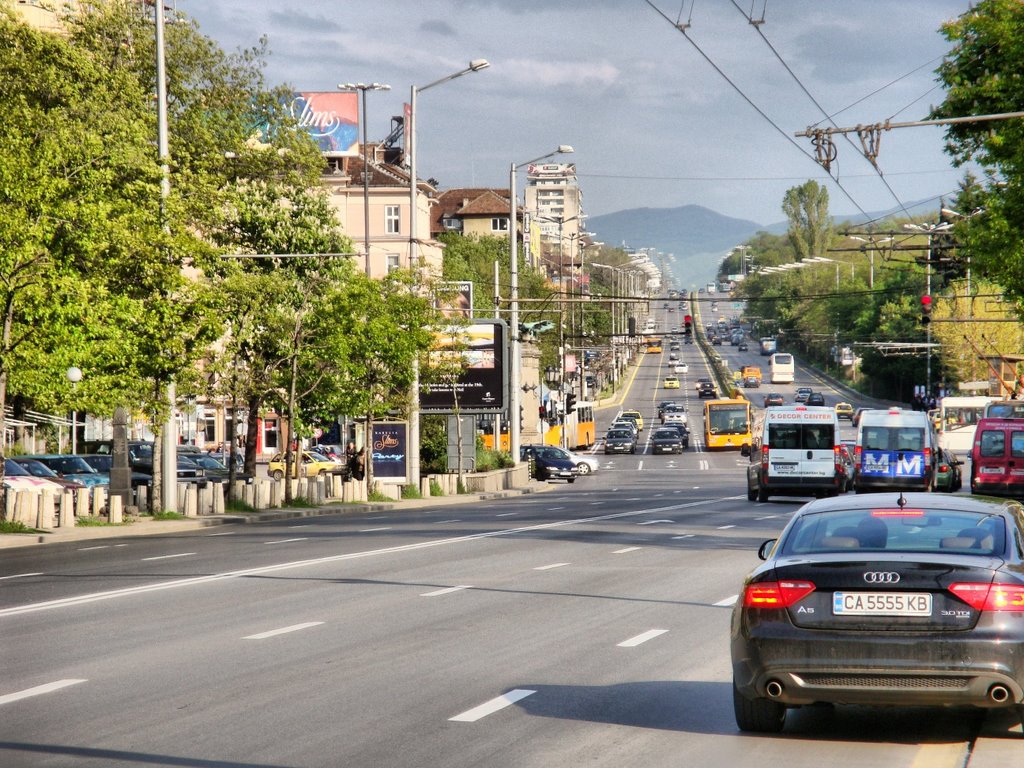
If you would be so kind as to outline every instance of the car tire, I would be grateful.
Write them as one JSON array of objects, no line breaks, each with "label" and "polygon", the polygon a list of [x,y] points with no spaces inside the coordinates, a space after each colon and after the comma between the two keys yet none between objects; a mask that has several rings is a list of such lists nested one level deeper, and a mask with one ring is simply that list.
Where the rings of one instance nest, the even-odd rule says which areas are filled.
[{"label": "car tire", "polygon": [[586,475],[590,474],[591,470],[588,464],[584,462],[577,463],[577,470],[580,475]]},{"label": "car tire", "polygon": [[567,478],[567,483],[571,484],[574,483],[576,478]]},{"label": "car tire", "polygon": [[278,481],[282,480],[284,476],[282,470],[275,470],[272,474],[273,480]]},{"label": "car tire", "polygon": [[636,451],[635,447],[633,447],[630,452],[632,453],[630,454],[635,454],[636,452]]},{"label": "car tire", "polygon": [[752,502],[758,499],[758,494],[757,489],[748,487],[747,494],[747,499]]},{"label": "car tire", "polygon": [[757,492],[757,501],[764,503],[769,500],[769,495],[766,489],[758,487]]},{"label": "car tire", "polygon": [[782,731],[785,722],[786,708],[784,704],[764,698],[746,699],[733,685],[733,698],[735,719],[740,731],[762,733],[778,733]]}]

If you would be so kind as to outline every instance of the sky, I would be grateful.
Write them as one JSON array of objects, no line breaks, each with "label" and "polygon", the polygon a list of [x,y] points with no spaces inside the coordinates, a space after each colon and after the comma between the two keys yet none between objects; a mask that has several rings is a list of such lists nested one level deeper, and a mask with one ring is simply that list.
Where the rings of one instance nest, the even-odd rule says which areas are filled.
[{"label": "sky", "polygon": [[[298,90],[335,90],[341,82],[385,82],[392,90],[367,94],[369,140],[384,138],[411,91],[465,68],[472,59],[485,58],[491,67],[417,94],[417,175],[438,180],[442,187],[487,186],[508,188],[510,164],[525,163],[568,143],[576,151],[561,158],[575,163],[585,211],[594,216],[634,208],[671,208],[693,204],[766,225],[785,220],[781,205],[786,190],[813,178],[827,187],[834,216],[885,211],[926,200],[935,212],[939,196],[953,194],[964,172],[953,167],[943,148],[942,127],[906,127],[881,133],[878,162],[884,181],[862,154],[857,136],[836,137],[835,184],[815,161],[812,140],[793,136],[831,115],[838,126],[922,120],[944,96],[933,72],[950,47],[939,31],[941,24],[969,10],[969,0],[701,0],[568,0],[216,0],[176,0],[177,9],[198,20],[200,30],[228,51],[254,46],[265,35],[271,51],[265,73],[270,84],[288,83]],[[684,35],[674,24],[689,23]],[[749,24],[750,13],[764,23]]]}]

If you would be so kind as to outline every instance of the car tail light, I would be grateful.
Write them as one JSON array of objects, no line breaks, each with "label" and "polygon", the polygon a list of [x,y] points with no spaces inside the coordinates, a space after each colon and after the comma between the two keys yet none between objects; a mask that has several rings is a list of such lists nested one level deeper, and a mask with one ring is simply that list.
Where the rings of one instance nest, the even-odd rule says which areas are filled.
[{"label": "car tail light", "polygon": [[956,583],[949,586],[949,591],[956,595],[973,608],[983,611],[1024,612],[1024,585],[973,583]]},{"label": "car tail light", "polygon": [[761,454],[761,462],[762,472],[768,472],[769,462],[769,445],[763,443]]},{"label": "car tail light", "polygon": [[841,455],[841,450],[839,446],[834,446],[834,461],[835,471],[837,474],[841,474],[845,473],[845,466],[843,463]]},{"label": "car tail light", "polygon": [[924,454],[924,461],[925,465],[930,464],[932,452],[932,448],[925,447],[923,452]]},{"label": "car tail light", "polygon": [[941,463],[943,464],[939,464],[938,469],[939,472],[945,473],[950,471],[950,466],[945,463]]},{"label": "car tail light", "polygon": [[773,581],[747,584],[743,597],[743,606],[750,608],[786,608],[794,604],[813,592],[816,588],[814,584],[808,581]]}]

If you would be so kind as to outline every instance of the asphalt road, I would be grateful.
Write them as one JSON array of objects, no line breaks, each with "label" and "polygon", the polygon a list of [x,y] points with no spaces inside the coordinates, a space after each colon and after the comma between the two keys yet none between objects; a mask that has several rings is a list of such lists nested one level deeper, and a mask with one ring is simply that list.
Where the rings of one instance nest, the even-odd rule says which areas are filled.
[{"label": "asphalt road", "polygon": [[[747,503],[739,453],[706,453],[697,442],[683,456],[603,456],[599,472],[548,493],[480,504],[220,527],[190,533],[6,550],[0,562],[0,766],[391,767],[460,766],[847,766],[984,768],[1019,764],[1022,734],[1006,715],[965,710],[807,709],[790,717],[782,737],[740,735],[732,718],[728,636],[731,606],[760,543],[778,532],[801,499]],[[653,420],[668,354],[643,359],[625,402]],[[687,399],[695,437],[701,420],[693,384],[703,365],[694,346],[682,347],[690,369],[677,396]],[[602,411],[599,427],[615,414]]]}]

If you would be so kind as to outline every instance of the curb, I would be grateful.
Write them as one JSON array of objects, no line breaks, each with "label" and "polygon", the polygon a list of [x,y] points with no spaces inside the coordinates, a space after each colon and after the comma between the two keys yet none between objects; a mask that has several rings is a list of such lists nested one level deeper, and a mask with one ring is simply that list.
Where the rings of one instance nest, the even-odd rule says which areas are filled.
[{"label": "curb", "polygon": [[70,543],[131,536],[177,533],[230,524],[250,524],[348,513],[352,515],[385,511],[419,509],[456,504],[467,504],[541,493],[553,489],[551,483],[546,482],[540,485],[499,491],[383,502],[328,504],[319,507],[267,510],[251,513],[236,513],[170,520],[155,520],[145,517],[125,526],[83,526],[67,529],[57,529],[28,534],[0,534],[0,549],[29,547],[46,544]]}]

